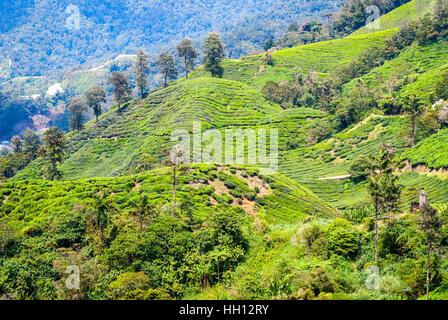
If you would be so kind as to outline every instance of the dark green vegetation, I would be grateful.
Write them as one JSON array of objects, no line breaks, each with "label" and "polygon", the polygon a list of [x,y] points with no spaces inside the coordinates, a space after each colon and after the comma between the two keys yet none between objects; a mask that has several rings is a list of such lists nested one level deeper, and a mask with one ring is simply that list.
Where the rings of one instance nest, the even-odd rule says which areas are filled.
[{"label": "dark green vegetation", "polygon": [[[222,32],[229,49],[230,56],[239,57],[261,48],[264,41],[270,36],[276,36],[285,29],[289,23],[311,17],[319,18],[318,14],[326,10],[334,10],[340,1],[316,1],[311,5],[302,5],[296,1],[263,1],[237,2],[228,0],[210,1],[159,1],[149,2],[145,0],[119,1],[80,0],[74,1],[59,0],[52,3],[40,3],[36,1],[15,1],[1,2],[0,11],[3,18],[0,33],[0,57],[1,67],[0,80],[23,76],[47,75],[53,72],[70,67],[76,67],[95,60],[111,59],[120,54],[127,53],[134,53],[141,47],[154,54],[169,46],[171,42],[179,42],[186,33],[198,41],[206,32],[217,31]],[[75,23],[79,14],[79,26]]]},{"label": "dark green vegetation", "polygon": [[[81,298],[148,299],[184,298],[205,299],[424,299],[448,299],[447,220],[448,216],[447,143],[446,91],[448,7],[446,1],[436,1],[435,12],[424,0],[415,0],[382,17],[389,24],[379,30],[363,29],[344,38],[315,43],[234,60],[221,60],[222,73],[213,78],[210,68],[200,67],[190,73],[188,78],[168,82],[166,88],[152,89],[145,98],[118,101],[114,108],[67,135],[66,154],[61,164],[55,167],[63,173],[61,181],[42,180],[44,159],[34,159],[1,186],[0,219],[0,294],[6,298]],[[202,129],[279,129],[279,174],[264,176],[256,167],[200,165],[162,167],[173,129],[192,129],[193,121],[202,121]],[[65,290],[65,267],[76,264],[81,270],[81,291]],[[401,27],[404,12],[410,12],[410,5],[421,5],[424,10],[413,11],[407,24]],[[419,190],[426,190],[429,205],[418,207]],[[9,156],[20,157],[21,151]]]}]

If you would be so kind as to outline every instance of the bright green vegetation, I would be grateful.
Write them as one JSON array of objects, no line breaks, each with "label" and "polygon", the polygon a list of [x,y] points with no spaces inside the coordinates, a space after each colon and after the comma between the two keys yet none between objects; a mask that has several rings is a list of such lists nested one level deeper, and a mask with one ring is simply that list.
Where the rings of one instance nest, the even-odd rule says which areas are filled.
[{"label": "bright green vegetation", "polygon": [[[403,24],[416,17],[421,16],[430,11],[430,4],[434,2],[434,0],[413,0],[394,10],[380,17],[378,21],[370,23],[370,24],[359,29],[352,34],[352,36],[357,36],[363,34],[378,32],[379,31],[397,28],[403,25]],[[375,28],[374,24],[379,27],[380,28]]]},{"label": "bright green vegetation", "polygon": [[372,34],[333,40],[301,46],[289,49],[282,50],[274,53],[274,60],[277,65],[292,68],[299,67],[304,70],[313,69],[319,72],[325,73],[329,72],[332,68],[348,63],[351,59],[356,57],[361,53],[373,47],[379,46],[386,36],[390,35],[394,31],[383,31]]},{"label": "bright green vegetation", "polygon": [[409,160],[412,165],[416,166],[421,164],[433,169],[446,168],[448,167],[448,130],[446,129],[439,132],[424,140],[412,148],[403,153],[400,158],[404,159]]},{"label": "bright green vegetation", "polygon": [[[83,283],[79,298],[141,298],[147,293],[127,292],[126,287],[122,288],[120,296],[113,296],[114,278],[106,275],[143,272],[151,274],[151,285],[154,295],[146,298],[178,298],[191,291],[200,291],[201,283],[206,287],[217,280],[214,256],[221,250],[221,276],[230,277],[235,266],[242,261],[251,224],[255,220],[273,224],[296,223],[310,216],[325,218],[334,216],[335,211],[326,205],[308,190],[281,176],[262,176],[255,168],[221,167],[210,165],[193,165],[181,168],[177,178],[177,188],[178,218],[172,216],[172,175],[169,169],[160,169],[137,175],[118,178],[102,178],[63,182],[51,182],[40,180],[2,184],[0,191],[1,200],[0,210],[2,239],[0,295],[7,293],[11,298],[34,299],[66,298],[66,292],[63,288],[65,265],[74,263],[80,266],[85,280],[87,269],[95,283]],[[108,196],[113,205],[102,222],[103,249],[98,241],[98,229],[95,203],[91,196],[100,190],[108,190]],[[158,212],[153,218],[144,221],[142,232],[138,232],[138,221],[132,214],[135,203],[144,193]],[[190,270],[193,263],[205,269]],[[18,281],[25,281],[28,285],[18,286]],[[221,233],[221,237],[214,238],[215,231]],[[24,264],[28,266],[25,273],[21,271]],[[76,250],[67,249],[76,244]],[[231,241],[221,238],[228,236]],[[41,286],[34,283],[46,283]]]},{"label": "bright green vegetation", "polygon": [[[430,106],[436,99],[434,86],[448,66],[446,34],[427,42],[416,39],[402,46],[400,38],[387,47],[392,35],[401,35],[399,25],[416,0],[383,17],[391,28],[375,33],[360,33],[345,38],[311,44],[273,52],[273,65],[265,64],[265,54],[223,61],[223,78],[213,78],[200,66],[189,78],[172,81],[167,88],[152,90],[145,99],[138,98],[112,109],[86,124],[83,130],[68,134],[66,157],[60,167],[65,176],[58,182],[41,180],[43,161],[38,158],[0,187],[0,296],[31,299],[72,298],[62,286],[66,265],[78,264],[88,271],[89,277],[76,298],[103,299],[416,299],[424,297],[426,281],[426,239],[420,223],[421,212],[411,208],[422,189],[428,194],[428,200],[442,219],[447,220],[448,180],[442,171],[448,168],[446,150],[448,131]],[[178,128],[192,132],[194,121],[201,121],[202,129],[279,129],[279,173],[268,177],[255,167],[193,164],[176,169],[176,216],[173,209],[173,167],[163,167],[172,132]],[[379,288],[369,289],[366,281],[374,261],[374,208],[365,180],[350,177],[357,159],[376,155],[385,143],[395,153],[393,173],[403,188],[396,211],[381,211],[379,219],[379,257],[377,265],[382,275]],[[447,227],[440,234],[440,254],[430,256],[430,296],[435,299],[447,299],[448,256],[446,251]],[[414,94],[424,104],[426,111],[419,121],[416,146],[409,145],[409,115],[403,110],[402,99]],[[268,81],[285,84],[280,101],[271,99],[264,89]],[[313,101],[313,88],[329,92],[327,101]],[[148,202],[141,222],[138,213],[144,195]],[[310,89],[298,99],[299,89],[309,84]],[[441,170],[432,173],[418,165]],[[394,50],[393,54],[382,55],[386,49]],[[369,62],[379,57],[378,64]]]},{"label": "bright green vegetation", "polygon": [[[198,78],[188,81],[181,80],[166,89],[154,91],[142,102],[137,99],[131,102],[120,114],[115,109],[101,116],[97,124],[93,120],[86,125],[86,129],[78,134],[72,134],[68,148],[70,156],[63,163],[64,179],[75,179],[99,176],[112,176],[128,169],[131,163],[138,161],[140,156],[146,153],[160,156],[163,150],[169,148],[171,131],[178,129],[186,129],[191,132],[193,128],[193,121],[201,121],[202,129],[228,129],[230,124],[232,129],[244,128],[276,128],[281,124],[280,138],[279,142],[281,149],[287,136],[295,131],[298,125],[307,123],[309,119],[324,117],[323,112],[305,108],[300,109],[284,110],[279,106],[266,101],[260,94],[246,85],[232,80],[203,78]],[[18,174],[16,178],[40,176],[39,163],[34,163],[34,170],[26,170]]]},{"label": "bright green vegetation", "polygon": [[[421,45],[413,45],[404,50],[397,58],[386,62],[381,66],[373,69],[361,79],[367,86],[376,90],[385,90],[387,83],[395,88],[394,94],[398,96],[404,96],[414,94],[426,102],[429,102],[434,99],[435,86],[443,73],[448,67],[448,57],[445,53],[448,48],[448,44],[441,40],[440,42]],[[356,79],[346,85],[345,91],[349,93],[360,80]]]},{"label": "bright green vegetation", "polygon": [[[260,88],[269,80],[273,81],[290,80],[294,79],[295,71],[307,72],[312,69],[320,73],[326,73],[338,66],[346,64],[366,50],[373,47],[379,46],[383,39],[394,32],[389,30],[372,34],[364,35],[315,43],[273,52],[274,62],[274,66],[264,65],[263,63],[264,55],[259,55],[246,57],[239,60],[228,60],[223,63],[224,70],[224,78],[240,81],[251,85]],[[200,68],[192,74],[193,77],[202,76],[206,73]]]}]

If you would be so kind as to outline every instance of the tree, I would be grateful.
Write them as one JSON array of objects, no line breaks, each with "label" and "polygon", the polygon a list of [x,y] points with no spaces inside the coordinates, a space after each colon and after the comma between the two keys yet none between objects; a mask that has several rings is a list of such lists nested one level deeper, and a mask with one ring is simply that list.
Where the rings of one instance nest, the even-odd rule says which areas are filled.
[{"label": "tree", "polygon": [[175,79],[178,73],[177,69],[175,65],[174,58],[173,56],[165,52],[162,52],[159,56],[158,61],[157,59],[156,64],[160,69],[159,73],[160,72],[164,79],[164,87],[167,87],[168,81],[168,80],[173,79]]},{"label": "tree", "polygon": [[177,177],[177,172],[181,164],[186,162],[186,156],[188,156],[184,151],[183,147],[179,145],[177,145],[173,147],[171,151],[165,150],[164,149],[164,154],[168,157],[162,162],[166,165],[171,167],[173,172],[173,215],[176,216],[176,199]]},{"label": "tree", "polygon": [[409,142],[411,146],[415,145],[417,133],[417,128],[418,118],[425,112],[425,108],[423,104],[420,99],[415,96],[407,96],[402,101],[403,108],[405,112],[409,117],[410,123],[410,133]]},{"label": "tree", "polygon": [[439,216],[437,210],[426,203],[420,208],[420,214],[418,218],[418,222],[419,228],[424,234],[426,245],[426,265],[427,269],[426,284],[426,300],[430,299],[429,298],[429,288],[431,279],[430,274],[430,255],[436,250],[440,240],[442,231],[443,222]]},{"label": "tree", "polygon": [[186,75],[186,79],[188,79],[188,75],[190,71],[194,68],[195,64],[195,60],[197,59],[198,55],[194,47],[193,47],[191,39],[185,39],[181,41],[181,42],[177,47],[177,52],[178,50],[179,57],[183,59],[183,64],[185,69]]},{"label": "tree", "polygon": [[136,80],[137,86],[140,92],[140,95],[143,99],[144,93],[148,86],[147,77],[147,73],[149,69],[149,63],[147,54],[141,49],[137,51],[136,60],[134,65],[136,76]]},{"label": "tree", "polygon": [[369,174],[367,188],[374,205],[375,211],[375,264],[378,260],[378,223],[379,215],[386,212],[392,212],[396,210],[402,189],[402,186],[397,183],[398,177],[393,174],[395,167],[392,161],[392,152],[386,145],[382,144],[379,149],[377,155],[371,156],[370,160],[371,164],[369,171]]},{"label": "tree", "polygon": [[124,102],[131,94],[131,88],[130,88],[126,77],[123,73],[115,71],[111,75],[108,80],[109,83],[113,85],[113,91],[114,99],[117,104],[120,104]]},{"label": "tree", "polygon": [[86,91],[86,98],[88,107],[91,108],[96,117],[96,122],[98,121],[98,117],[102,114],[102,109],[101,104],[106,102],[106,93],[103,87],[99,86],[93,86]]},{"label": "tree", "polygon": [[95,211],[96,217],[96,222],[98,227],[99,235],[99,245],[101,248],[103,241],[103,228],[107,223],[108,217],[108,213],[114,210],[115,208],[111,198],[109,198],[109,193],[105,191],[101,190],[92,196],[93,201],[92,206]]},{"label": "tree", "polygon": [[23,146],[23,142],[20,136],[13,136],[10,143],[11,144],[11,148],[14,153],[21,153],[22,151]]},{"label": "tree", "polygon": [[29,129],[27,129],[24,134],[23,139],[23,153],[27,155],[30,159],[34,159],[37,157],[40,144],[40,140],[38,135],[33,130]]},{"label": "tree", "polygon": [[204,43],[205,52],[204,50],[204,59],[203,61],[205,70],[211,73],[212,77],[223,77],[224,70],[220,64],[220,63],[224,56],[225,45],[222,42],[217,32],[211,32]]},{"label": "tree", "polygon": [[45,167],[44,178],[51,180],[55,180],[62,177],[62,172],[56,167],[62,162],[64,155],[66,142],[65,137],[63,132],[56,127],[52,127],[45,132],[42,139],[44,143],[40,149],[40,153],[43,158],[47,161],[47,165]]},{"label": "tree", "polygon": [[131,212],[132,215],[138,219],[140,226],[139,231],[140,229],[140,234],[143,230],[143,224],[145,220],[149,220],[152,222],[157,215],[157,210],[155,206],[151,203],[148,200],[148,196],[146,195],[141,195],[138,201],[132,201],[131,204],[133,206],[133,210]]},{"label": "tree", "polygon": [[84,117],[83,113],[87,111],[87,108],[86,103],[83,97],[81,96],[77,96],[72,98],[69,100],[69,107],[68,109],[71,115],[70,122],[70,129],[73,130],[78,131],[82,129],[83,127],[83,123]]},{"label": "tree", "polygon": [[352,179],[356,182],[362,181],[366,179],[369,175],[369,170],[371,169],[372,165],[369,158],[365,155],[362,154],[356,158],[352,163],[350,167],[350,171],[351,179]]},{"label": "tree", "polygon": [[273,47],[274,46],[274,42],[272,38],[268,38],[264,43],[263,45],[263,49],[266,51],[267,51]]}]

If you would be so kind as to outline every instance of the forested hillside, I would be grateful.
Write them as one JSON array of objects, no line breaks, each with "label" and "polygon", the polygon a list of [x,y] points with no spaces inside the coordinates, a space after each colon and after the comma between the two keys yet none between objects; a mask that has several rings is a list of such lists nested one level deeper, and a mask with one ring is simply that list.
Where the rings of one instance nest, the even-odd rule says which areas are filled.
[{"label": "forested hillside", "polygon": [[[2,20],[0,43],[2,61],[10,59],[9,75],[5,79],[21,76],[47,75],[52,72],[87,64],[93,67],[93,63],[111,59],[120,54],[133,54],[141,47],[152,53],[156,53],[187,37],[200,40],[207,32],[216,31],[223,32],[230,56],[237,57],[260,49],[266,38],[279,34],[293,21],[303,21],[312,17],[319,18],[318,13],[327,10],[334,10],[339,1],[316,1],[312,6],[302,5],[300,1],[231,1],[227,0],[211,1],[148,1],[144,0],[80,1],[59,0],[55,1],[13,1],[2,2],[0,9]],[[74,22],[79,12],[79,25]]]},{"label": "forested hillside", "polygon": [[[359,19],[365,20],[365,8],[371,1],[348,1],[333,23],[319,31],[304,25],[299,29],[290,28],[287,33],[301,34],[298,38],[286,37],[302,44],[297,46],[284,45],[282,36],[268,42],[265,52],[231,60],[224,57],[225,38],[214,32],[208,35],[201,52],[203,64],[197,67],[192,63],[199,54],[188,40],[177,49],[184,61],[164,52],[156,59],[161,81],[156,89],[147,84],[145,71],[151,63],[142,50],[130,70],[135,70],[134,96],[126,72],[113,71],[107,81],[86,75],[85,93],[69,100],[70,132],[66,134],[54,126],[40,136],[31,130],[11,140],[12,151],[0,159],[0,299],[324,299],[388,299],[393,300],[448,299],[448,164],[447,160],[448,96],[448,0],[383,1],[384,14],[374,29],[360,25]],[[197,123],[223,137],[227,130],[278,130],[278,172],[266,169],[264,163],[226,164],[215,155],[203,163],[175,162],[181,152],[171,139],[185,133],[195,136],[194,127]],[[80,268],[81,284],[77,291],[66,288],[67,266]],[[264,151],[259,143],[252,148],[243,144],[242,156]],[[310,33],[319,33],[310,42],[302,39]],[[109,110],[102,109],[107,99],[113,104]],[[88,111],[96,114],[91,120],[84,119]],[[204,140],[198,149],[204,152],[208,147]],[[180,78],[175,67],[183,65]]]}]

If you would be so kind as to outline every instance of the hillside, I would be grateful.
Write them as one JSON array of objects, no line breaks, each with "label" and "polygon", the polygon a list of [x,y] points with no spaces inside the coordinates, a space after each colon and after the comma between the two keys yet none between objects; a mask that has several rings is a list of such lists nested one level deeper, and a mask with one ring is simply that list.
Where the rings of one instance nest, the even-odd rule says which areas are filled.
[{"label": "hillside", "polygon": [[[175,53],[175,48],[183,38],[192,38],[196,48],[200,50],[206,35],[212,31],[219,31],[226,44],[226,55],[235,58],[261,51],[264,41],[270,37],[278,37],[291,22],[300,23],[310,20],[322,20],[321,14],[336,11],[340,1],[315,1],[311,4],[288,0],[250,1],[237,2],[230,0],[208,1],[154,1],[138,0],[88,1],[82,0],[74,1],[60,0],[51,2],[45,1],[16,1],[0,3],[0,13],[3,17],[0,32],[0,92],[12,97],[15,103],[24,105],[24,110],[11,117],[10,106],[4,106],[7,125],[0,122],[0,141],[9,140],[16,134],[23,134],[26,126],[38,131],[55,125],[68,132],[68,98],[84,93],[92,85],[98,84],[108,87],[107,79],[113,69],[125,72],[134,88],[133,59],[121,59],[134,54],[141,48],[149,54],[150,62],[149,78],[150,89],[161,84],[157,76],[158,69],[155,62],[159,53],[165,50]],[[48,97],[47,90],[55,84],[60,84],[65,93],[56,102]]]},{"label": "hillside", "polygon": [[230,56],[237,57],[259,49],[266,38],[284,30],[288,24],[294,21],[298,22],[314,17],[319,19],[319,13],[328,10],[334,10],[340,1],[328,2],[324,1],[314,2],[312,7],[300,4],[296,1],[252,1],[236,2],[227,0],[213,1],[156,1],[150,2],[141,0],[123,1],[73,1],[59,0],[54,3],[44,1],[19,3],[18,1],[1,3],[0,12],[4,18],[0,32],[0,61],[12,61],[0,73],[6,75],[5,79],[22,76],[48,75],[58,71],[83,65],[87,66],[115,58],[119,54],[134,54],[141,47],[153,54],[170,47],[187,36],[200,41],[206,33],[213,31],[224,32]]},{"label": "hillside", "polygon": [[[134,100],[122,111],[113,110],[101,116],[98,123],[91,121],[80,134],[71,134],[67,157],[62,166],[65,180],[122,174],[134,166],[146,154],[154,155],[156,162],[162,160],[162,151],[170,146],[169,137],[172,130],[181,129],[192,131],[193,121],[201,121],[202,129],[219,129],[223,132],[227,127],[246,129],[279,128],[280,172],[309,188],[326,201],[340,208],[352,207],[365,197],[363,184],[348,185],[343,181],[332,181],[331,177],[348,176],[351,164],[359,155],[374,154],[381,143],[389,143],[403,153],[406,149],[405,142],[401,137],[405,122],[401,116],[374,116],[311,147],[304,142],[316,122],[329,117],[327,113],[309,108],[284,108],[266,99],[260,92],[263,85],[268,81],[292,81],[298,71],[308,73],[311,69],[323,76],[340,66],[344,66],[363,52],[381,45],[384,40],[396,31],[394,29],[301,46],[273,52],[274,66],[263,64],[263,55],[245,57],[239,60],[224,60],[224,79],[211,79],[201,67],[192,73],[189,80],[182,79],[174,82],[167,88],[154,90],[144,101]],[[421,45],[414,44],[405,49],[395,58],[344,85],[341,95],[350,96],[360,82],[365,83],[368,90],[384,92],[383,84],[396,76],[412,80],[400,86],[396,96],[414,93],[428,102],[441,73],[447,66],[445,41],[433,43]],[[406,188],[430,186],[430,201],[445,202],[448,196],[436,189],[440,186],[445,189],[446,183],[432,175],[426,178],[421,173],[407,173],[403,179]],[[15,179],[22,179],[26,177],[39,178],[41,164],[37,162],[18,174]],[[299,147],[288,151],[286,145],[292,142],[297,143]],[[413,197],[403,196],[404,207]],[[388,14],[392,17],[404,9],[400,8]],[[416,156],[408,156],[412,161]],[[413,162],[415,166],[421,162]]]},{"label": "hillside", "polygon": [[[194,165],[182,168],[178,175],[177,196],[179,218],[172,217],[172,174],[169,169],[163,168],[137,175],[118,178],[101,178],[64,182],[48,182],[40,180],[2,184],[0,191],[0,231],[5,235],[4,231],[17,230],[9,234],[0,256],[2,263],[0,294],[7,292],[11,298],[32,299],[66,298],[64,291],[55,286],[53,291],[47,292],[43,286],[16,286],[17,282],[26,279],[56,284],[64,278],[62,266],[78,260],[97,282],[110,282],[95,270],[96,262],[87,256],[93,254],[112,273],[132,270],[137,264],[145,265],[144,270],[166,270],[158,275],[158,289],[153,291],[153,297],[174,297],[183,295],[189,283],[196,287],[202,271],[198,270],[189,273],[190,280],[185,283],[183,267],[191,267],[190,263],[205,263],[215,251],[224,246],[222,272],[229,272],[244,259],[244,253],[247,249],[246,239],[252,229],[265,228],[260,223],[273,225],[302,221],[308,217],[328,218],[335,215],[335,210],[326,205],[308,190],[279,175],[266,177],[261,175],[257,169],[208,165]],[[91,196],[100,190],[107,190],[114,204],[113,212],[103,220],[103,241],[108,248],[102,251],[97,240],[95,222],[95,200]],[[151,222],[147,219],[143,222],[144,233],[138,233],[139,219],[131,214],[144,194],[150,203],[158,212]],[[77,298],[98,298],[114,293],[113,288],[96,290],[91,284],[85,283]],[[220,244],[218,239],[212,237],[208,241],[209,232],[219,232],[223,235],[241,232],[241,245],[227,242]],[[229,260],[225,253],[236,249],[240,257],[236,260]],[[205,243],[202,252],[197,252],[192,244],[194,240]],[[26,274],[15,267],[15,261],[28,265]],[[223,229],[212,230],[214,223],[221,224]],[[175,261],[176,267],[169,272],[171,260]],[[163,237],[171,243],[167,249],[163,243]],[[17,251],[13,246],[20,243],[23,248]],[[54,261],[54,269],[47,265],[48,261]],[[179,235],[170,239],[172,230]],[[66,249],[76,243],[76,250]],[[15,271],[19,273],[14,279],[10,278]],[[215,276],[210,275],[209,281],[215,281]],[[181,286],[176,289],[175,284],[181,282]],[[33,245],[39,243],[42,250]],[[162,242],[158,242],[157,237],[161,237]],[[213,221],[214,216],[221,220]]]},{"label": "hillside", "polygon": [[384,30],[398,28],[410,20],[419,16],[422,16],[430,11],[430,5],[434,3],[434,0],[413,0],[390,12],[383,15],[376,21],[370,23],[354,32],[352,35],[357,36],[363,34],[372,33]]},{"label": "hillside", "polygon": [[[134,98],[103,113],[98,119],[87,122],[82,129],[66,134],[67,144],[62,162],[58,167],[64,173],[60,181],[44,180],[46,148],[0,183],[0,298],[25,299],[261,299],[323,300],[418,299],[447,299],[448,241],[448,169],[446,152],[448,131],[442,108],[448,67],[448,1],[440,0],[445,9],[441,20],[435,19],[430,0],[415,0],[381,17],[382,30],[361,29],[347,37],[279,50],[272,48],[266,53],[221,61],[223,77],[212,77],[204,66],[197,67],[187,79],[171,80],[166,88],[153,88],[145,98]],[[193,125],[200,122],[203,133],[211,128],[223,137],[227,130],[278,130],[278,173],[265,169],[267,163],[237,164],[217,162],[176,165],[166,152],[175,144],[170,138],[187,133],[194,136]],[[85,275],[79,292],[65,291],[63,270],[69,265],[80,266]],[[421,217],[429,212],[442,221],[432,250]],[[74,75],[78,87],[102,81],[103,69]],[[20,162],[28,155],[19,151],[0,159],[0,167],[10,159]],[[242,155],[264,152],[262,144],[251,148],[243,143]],[[370,286],[372,268],[378,268],[377,286]],[[420,190],[425,190],[430,208],[419,202]],[[430,285],[426,288],[427,271],[431,273]],[[379,194],[383,207],[373,200]],[[414,27],[401,26],[406,19]],[[202,140],[202,152],[209,146]]]}]

